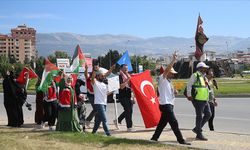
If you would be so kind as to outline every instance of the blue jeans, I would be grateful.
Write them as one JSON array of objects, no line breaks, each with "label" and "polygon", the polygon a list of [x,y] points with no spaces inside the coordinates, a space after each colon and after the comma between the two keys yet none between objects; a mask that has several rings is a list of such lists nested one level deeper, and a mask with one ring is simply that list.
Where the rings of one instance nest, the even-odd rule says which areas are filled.
[{"label": "blue jeans", "polygon": [[[210,107],[207,101],[202,101],[194,100],[192,101],[194,108],[195,106],[196,118],[196,123],[195,130],[197,134],[197,135],[201,135],[202,133],[202,128],[207,121],[208,121],[212,114],[211,113]],[[204,113],[204,117],[203,115]]]},{"label": "blue jeans", "polygon": [[107,136],[108,135],[109,137],[110,133],[109,130],[107,126],[106,110],[106,105],[98,104],[93,105],[95,106],[95,111],[96,109],[98,113],[97,114],[98,117],[95,120],[94,128],[93,129],[92,133],[96,133],[99,127],[101,122],[102,122],[103,128]]}]

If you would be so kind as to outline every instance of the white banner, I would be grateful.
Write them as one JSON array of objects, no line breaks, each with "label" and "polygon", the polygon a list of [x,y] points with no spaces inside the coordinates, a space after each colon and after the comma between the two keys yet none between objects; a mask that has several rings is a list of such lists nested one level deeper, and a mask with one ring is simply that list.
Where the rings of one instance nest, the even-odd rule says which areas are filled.
[{"label": "white banner", "polygon": [[115,77],[108,78],[108,91],[111,92],[118,90],[120,88],[119,77],[120,76],[113,76]]}]

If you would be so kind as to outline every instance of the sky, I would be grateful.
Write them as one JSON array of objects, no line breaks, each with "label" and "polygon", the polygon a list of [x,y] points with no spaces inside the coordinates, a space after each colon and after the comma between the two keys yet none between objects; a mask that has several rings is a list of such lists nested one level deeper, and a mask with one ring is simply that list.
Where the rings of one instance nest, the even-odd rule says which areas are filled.
[{"label": "sky", "polygon": [[204,33],[208,36],[233,36],[245,38],[250,37],[250,1],[246,0],[0,0],[0,33],[5,34],[10,33],[10,29],[15,27],[21,24],[25,24],[30,27],[34,27],[37,31],[37,33],[44,33],[67,32],[86,35],[92,35],[109,34],[118,35],[122,34],[135,36],[144,38],[170,36],[190,38],[194,37],[199,13],[203,20]]}]

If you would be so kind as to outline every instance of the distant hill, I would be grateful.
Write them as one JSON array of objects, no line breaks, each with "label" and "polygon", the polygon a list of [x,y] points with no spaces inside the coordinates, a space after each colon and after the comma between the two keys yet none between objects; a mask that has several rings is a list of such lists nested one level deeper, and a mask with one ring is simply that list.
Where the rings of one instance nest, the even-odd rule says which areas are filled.
[{"label": "distant hill", "polygon": [[[127,35],[111,35],[107,34],[103,35],[84,35],[69,33],[45,33],[39,34],[38,32],[37,37],[37,48],[39,55],[43,56],[47,56],[51,54],[57,50],[63,50],[72,55],[77,44],[79,44],[85,53],[91,53],[93,57],[95,57],[106,53],[109,49],[118,50],[123,53],[125,50],[129,50],[130,54],[141,54],[146,55],[161,54],[168,54],[175,49],[180,51],[184,54],[194,51],[194,38],[186,38],[166,36],[166,37],[143,38]],[[215,50],[219,53],[227,53],[227,48],[228,51],[243,50],[247,50],[250,46],[250,38],[227,37],[225,36],[211,36],[208,41],[205,45],[205,50]]]}]

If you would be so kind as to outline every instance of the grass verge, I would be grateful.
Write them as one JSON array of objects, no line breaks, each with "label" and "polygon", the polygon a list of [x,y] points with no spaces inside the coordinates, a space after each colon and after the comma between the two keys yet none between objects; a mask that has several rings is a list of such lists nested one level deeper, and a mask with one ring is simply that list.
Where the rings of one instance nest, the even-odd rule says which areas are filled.
[{"label": "grass verge", "polygon": [[112,137],[108,137],[96,134],[94,135],[89,133],[85,134],[80,133],[60,132],[53,132],[30,129],[22,129],[12,128],[0,127],[0,150],[11,150],[15,149],[22,150],[30,149],[28,150],[39,149],[53,150],[58,149],[67,150],[72,149],[76,150],[85,149],[101,149],[132,150],[138,149],[149,150],[153,149],[156,150],[164,150],[168,149],[173,150],[178,150],[193,149],[193,148],[162,144],[143,140],[135,140],[118,138]]}]

